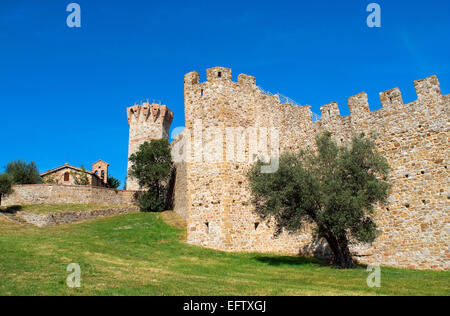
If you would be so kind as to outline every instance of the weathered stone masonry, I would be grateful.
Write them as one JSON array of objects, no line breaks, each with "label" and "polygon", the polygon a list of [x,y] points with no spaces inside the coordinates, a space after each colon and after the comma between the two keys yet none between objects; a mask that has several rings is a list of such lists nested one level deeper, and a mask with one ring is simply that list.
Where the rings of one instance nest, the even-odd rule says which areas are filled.
[{"label": "weathered stone masonry", "polygon": [[2,198],[2,206],[20,205],[27,204],[50,204],[54,203],[85,204],[112,205],[127,205],[131,206],[135,205],[134,195],[137,191],[125,191],[112,189],[101,187],[70,185],[44,184],[35,184],[33,185],[20,185],[14,186],[14,192],[6,197]]},{"label": "weathered stone masonry", "polygon": [[[351,115],[344,117],[340,116],[338,105],[334,102],[321,107],[321,121],[313,122],[310,106],[293,106],[288,103],[281,103],[279,97],[268,95],[257,86],[255,78],[247,75],[239,75],[238,82],[232,82],[230,69],[218,67],[207,70],[207,81],[201,83],[197,71],[185,75],[185,120],[187,130],[193,131],[197,119],[202,121],[203,161],[195,160],[200,144],[195,144],[192,132],[190,136],[193,150],[185,153],[190,159],[183,165],[185,176],[177,175],[177,184],[186,187],[185,191],[178,189],[175,193],[184,192],[186,204],[182,212],[187,218],[188,226],[187,238],[189,243],[227,251],[249,251],[299,253],[309,254],[318,248],[307,229],[291,237],[284,233],[278,238],[273,238],[273,223],[262,223],[252,209],[246,174],[251,165],[251,158],[256,157],[259,149],[252,146],[252,138],[259,136],[237,135],[231,145],[223,138],[223,152],[217,150],[216,139],[205,131],[214,127],[225,136],[228,128],[266,127],[279,129],[280,148],[280,152],[314,146],[314,135],[325,130],[332,132],[336,140],[343,143],[348,142],[353,134],[376,132],[378,149],[388,160],[392,168],[390,177],[393,187],[388,206],[377,207],[376,218],[383,233],[371,247],[354,247],[353,251],[363,256],[360,262],[423,269],[448,269],[450,260],[449,243],[449,176],[448,171],[449,143],[449,112],[450,95],[442,96],[438,80],[435,76],[414,82],[418,100],[407,104],[403,103],[400,90],[396,88],[379,94],[383,109],[370,112],[366,94],[362,93],[347,99]],[[245,162],[228,162],[225,153],[229,146],[236,146],[232,149],[237,151],[241,137],[245,138]],[[208,162],[208,156],[220,154],[221,162]],[[216,152],[207,152],[212,146]]]},{"label": "weathered stone masonry", "polygon": [[90,219],[94,219],[118,215],[133,213],[140,210],[136,207],[127,207],[123,208],[117,208],[94,210],[73,212],[69,212],[48,214],[36,214],[24,212],[18,212],[15,216],[28,223],[34,225],[38,227],[43,227],[52,226],[82,221]]}]

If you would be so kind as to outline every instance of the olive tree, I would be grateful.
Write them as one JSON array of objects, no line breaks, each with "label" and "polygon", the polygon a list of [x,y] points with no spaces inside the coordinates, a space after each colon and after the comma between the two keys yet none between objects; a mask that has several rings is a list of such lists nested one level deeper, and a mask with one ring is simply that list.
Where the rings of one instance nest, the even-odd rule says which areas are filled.
[{"label": "olive tree", "polygon": [[139,205],[142,211],[148,211],[155,212],[164,211],[167,205],[170,177],[173,165],[169,143],[165,138],[158,140],[154,140],[141,144],[138,151],[130,156],[131,167],[130,170],[130,176],[136,178],[140,187],[144,190],[138,197]]},{"label": "olive tree", "polygon": [[326,132],[316,137],[316,149],[303,150],[297,153],[286,153],[281,155],[278,172],[270,174],[261,173],[262,162],[258,161],[249,173],[249,177],[255,209],[262,219],[274,218],[277,227],[276,234],[280,234],[284,230],[293,233],[297,232],[307,223],[312,224],[316,238],[325,238],[333,254],[333,262],[340,267],[349,268],[355,265],[349,247],[352,242],[365,243],[372,243],[378,235],[377,225],[374,221],[374,207],[377,203],[386,201],[390,186],[387,180],[389,169],[388,161],[377,151],[375,143],[363,134],[353,137],[350,146],[339,146],[333,141],[330,133]]},{"label": "olive tree", "polygon": [[20,160],[12,161],[8,163],[5,169],[6,173],[10,176],[12,183],[17,185],[30,184],[36,184],[41,181],[39,172],[37,167],[34,162],[27,163],[27,162]]}]

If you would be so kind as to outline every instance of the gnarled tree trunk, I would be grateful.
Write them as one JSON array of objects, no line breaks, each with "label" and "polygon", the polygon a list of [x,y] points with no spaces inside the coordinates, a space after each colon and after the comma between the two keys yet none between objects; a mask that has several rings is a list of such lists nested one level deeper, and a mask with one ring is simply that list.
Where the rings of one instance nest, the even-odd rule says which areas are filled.
[{"label": "gnarled tree trunk", "polygon": [[337,237],[332,233],[327,233],[325,237],[333,253],[333,263],[337,265],[341,268],[346,269],[351,268],[355,266],[355,264],[349,249],[347,237],[344,235]]}]

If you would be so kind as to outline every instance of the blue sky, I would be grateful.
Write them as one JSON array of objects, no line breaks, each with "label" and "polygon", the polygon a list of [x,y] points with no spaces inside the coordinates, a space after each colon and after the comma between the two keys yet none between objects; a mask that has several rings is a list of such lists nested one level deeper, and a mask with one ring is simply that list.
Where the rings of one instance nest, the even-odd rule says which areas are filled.
[{"label": "blue sky", "polygon": [[341,114],[348,115],[346,98],[362,91],[368,92],[371,110],[379,109],[378,93],[398,86],[402,91],[405,103],[416,99],[413,80],[437,74],[444,94],[450,93],[450,18],[450,0],[407,1],[379,0],[382,12],[382,28],[368,28],[366,7],[371,1],[254,1],[250,0],[204,1],[133,0],[123,1],[80,0],[82,24],[82,28],[68,28],[66,6],[73,1],[57,0],[2,0],[0,4],[0,90],[1,124],[0,169],[9,161],[20,158],[29,161],[35,161],[41,172],[67,162],[88,167],[100,158],[110,163],[110,173],[124,182],[126,172],[128,129],[125,108],[144,98],[161,100],[176,114],[172,127],[184,126],[183,75],[197,69],[204,81],[206,68],[221,66],[233,68],[233,78],[243,72],[257,77],[257,85],[268,91],[281,93],[303,104],[310,104],[314,112],[320,113],[320,106],[333,101],[339,102]]}]

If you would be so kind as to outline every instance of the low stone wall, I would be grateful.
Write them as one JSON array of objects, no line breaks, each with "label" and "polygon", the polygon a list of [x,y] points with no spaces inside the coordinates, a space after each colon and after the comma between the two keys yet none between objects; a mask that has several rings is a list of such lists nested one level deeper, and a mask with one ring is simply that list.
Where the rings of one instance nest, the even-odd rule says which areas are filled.
[{"label": "low stone wall", "polygon": [[138,212],[138,208],[134,207],[126,208],[109,209],[99,210],[85,211],[71,212],[48,214],[34,214],[23,212],[18,212],[16,216],[28,223],[40,227],[54,226],[57,225],[81,221],[89,219],[105,217],[136,212]]},{"label": "low stone wall", "polygon": [[1,205],[6,206],[29,204],[53,204],[58,203],[112,205],[135,205],[134,198],[135,191],[125,191],[99,187],[67,185],[43,184],[37,184],[35,185],[18,185],[13,187],[14,192],[6,197],[2,198]]}]

